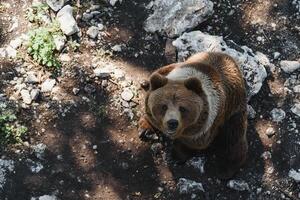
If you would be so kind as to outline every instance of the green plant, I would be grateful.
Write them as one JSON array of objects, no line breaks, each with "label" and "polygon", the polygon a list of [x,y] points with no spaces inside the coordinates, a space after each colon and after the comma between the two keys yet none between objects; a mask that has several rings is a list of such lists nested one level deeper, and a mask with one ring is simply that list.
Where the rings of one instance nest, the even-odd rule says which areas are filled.
[{"label": "green plant", "polygon": [[26,13],[26,17],[30,22],[37,23],[42,23],[43,18],[46,16],[47,16],[47,14],[49,7],[48,5],[43,3],[37,2],[38,3],[33,3],[31,7],[27,9]]},{"label": "green plant", "polygon": [[14,144],[22,142],[22,137],[26,134],[27,130],[28,129],[24,126],[22,126],[17,123],[17,119],[15,115],[14,114],[10,112],[6,112],[0,111],[0,145]]},{"label": "green plant", "polygon": [[33,58],[36,61],[40,64],[44,65],[48,67],[60,67],[60,64],[55,55],[55,52],[56,48],[53,36],[55,34],[60,34],[57,29],[57,25],[54,24],[50,27],[40,27],[29,32],[29,40],[27,46],[27,51]]}]

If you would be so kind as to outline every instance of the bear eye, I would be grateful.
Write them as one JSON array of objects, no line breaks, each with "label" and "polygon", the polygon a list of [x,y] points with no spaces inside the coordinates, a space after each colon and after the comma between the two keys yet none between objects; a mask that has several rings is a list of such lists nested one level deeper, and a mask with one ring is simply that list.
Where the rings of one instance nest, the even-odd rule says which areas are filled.
[{"label": "bear eye", "polygon": [[165,111],[168,109],[168,106],[164,104],[163,106],[162,104],[162,110]]},{"label": "bear eye", "polygon": [[180,105],[179,110],[181,113],[186,113],[187,111],[187,109],[181,106]]}]

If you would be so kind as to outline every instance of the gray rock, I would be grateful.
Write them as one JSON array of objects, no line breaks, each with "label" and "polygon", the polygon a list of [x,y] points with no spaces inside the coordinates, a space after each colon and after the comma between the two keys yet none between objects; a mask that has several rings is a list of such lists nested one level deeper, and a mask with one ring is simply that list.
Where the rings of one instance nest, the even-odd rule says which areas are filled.
[{"label": "gray rock", "polygon": [[54,35],[53,37],[56,48],[56,50],[61,51],[65,45],[65,44],[67,40],[65,36],[58,35]]},{"label": "gray rock", "polygon": [[19,37],[11,41],[9,45],[13,48],[15,49],[19,48],[22,44],[22,39]]},{"label": "gray rock", "polygon": [[55,79],[48,79],[44,81],[41,86],[41,92],[51,92],[53,88],[56,83]]},{"label": "gray rock", "polygon": [[254,109],[251,105],[247,105],[247,111],[249,120],[250,119],[254,119],[256,115],[256,111]]},{"label": "gray rock", "polygon": [[80,89],[78,88],[73,88],[72,91],[74,95],[77,95],[79,93]]},{"label": "gray rock", "polygon": [[257,52],[255,55],[252,50],[246,46],[239,46],[232,41],[228,41],[234,48],[229,47],[223,39],[223,37],[206,34],[199,31],[192,31],[194,32],[185,33],[174,41],[172,44],[177,48],[179,61],[183,61],[189,56],[195,53],[208,51],[213,52],[221,52],[226,53],[233,57],[236,61],[240,67],[244,75],[246,82],[247,89],[248,93],[248,100],[254,95],[258,93],[262,86],[263,82],[267,76],[267,73],[264,66],[272,65],[264,54]]},{"label": "gray rock", "polygon": [[300,93],[300,85],[295,86],[293,87],[293,91],[296,93]]},{"label": "gray rock", "polygon": [[39,80],[35,74],[34,72],[28,72],[27,76],[25,80],[26,83],[29,83],[34,84],[39,82]]},{"label": "gray rock", "polygon": [[32,197],[31,200],[58,200],[58,198],[54,195],[42,195],[44,196],[36,197]]},{"label": "gray rock", "polygon": [[205,192],[203,187],[202,183],[196,182],[195,181],[183,178],[180,178],[177,184],[177,189],[178,189],[180,194],[189,194],[195,192]]},{"label": "gray rock", "polygon": [[300,68],[300,62],[298,61],[292,61],[284,60],[280,62],[281,69],[285,72],[287,73],[291,73]]},{"label": "gray rock", "polygon": [[300,103],[296,103],[291,109],[292,112],[296,115],[300,117]]},{"label": "gray rock", "polygon": [[93,14],[85,12],[84,14],[83,12],[82,20],[86,22],[90,21],[93,17]]},{"label": "gray rock", "polygon": [[46,1],[50,8],[56,12],[57,11],[61,9],[65,3],[67,1],[63,0],[46,0]]},{"label": "gray rock", "polygon": [[87,30],[87,34],[90,38],[95,39],[96,39],[99,33],[99,28],[95,26],[93,26],[89,27],[89,29]]},{"label": "gray rock", "polygon": [[187,161],[187,165],[194,167],[194,168],[199,170],[200,173],[204,173],[204,171],[205,159],[201,157],[195,157]]},{"label": "gray rock", "polygon": [[114,5],[118,2],[122,3],[122,0],[109,0],[109,2],[112,6],[116,6]]},{"label": "gray rock", "polygon": [[76,21],[75,20],[73,16],[73,8],[69,5],[65,5],[57,14],[57,19],[60,24],[60,27],[62,31],[64,34],[69,36],[79,31],[79,28]]},{"label": "gray rock", "polygon": [[109,78],[111,73],[111,71],[105,68],[96,68],[94,71],[95,76],[99,77],[100,78]]},{"label": "gray rock", "polygon": [[228,187],[234,190],[241,191],[247,191],[245,190],[249,191],[249,187],[248,183],[242,180],[230,180],[229,182],[228,180],[227,187]]},{"label": "gray rock", "polygon": [[20,91],[22,99],[25,104],[31,104],[32,101],[29,91],[25,89],[23,89],[22,91],[21,89],[21,93]]},{"label": "gray rock", "polygon": [[297,171],[293,169],[292,168],[289,172],[289,174],[288,174],[290,178],[291,178],[297,182],[299,183],[300,181],[300,172],[298,169]]},{"label": "gray rock", "polygon": [[274,108],[271,112],[271,114],[270,112],[273,121],[276,122],[280,122],[285,118],[286,114],[284,110],[276,108]]},{"label": "gray rock", "polygon": [[122,46],[120,45],[114,45],[112,48],[113,51],[117,52],[121,52],[122,50]]},{"label": "gray rock", "polygon": [[31,98],[33,101],[37,100],[40,94],[40,90],[38,89],[32,89],[30,93]]},{"label": "gray rock", "polygon": [[129,89],[125,89],[121,94],[121,98],[126,101],[130,101],[134,96],[133,92]]},{"label": "gray rock", "polygon": [[152,2],[146,7],[152,7],[154,13],[149,16],[146,20],[144,29],[149,32],[158,32],[162,34],[166,34],[170,37],[175,37],[180,35],[187,30],[195,27],[206,20],[209,16],[213,14],[213,2],[206,0],[180,0],[182,1],[174,0],[156,0]]}]

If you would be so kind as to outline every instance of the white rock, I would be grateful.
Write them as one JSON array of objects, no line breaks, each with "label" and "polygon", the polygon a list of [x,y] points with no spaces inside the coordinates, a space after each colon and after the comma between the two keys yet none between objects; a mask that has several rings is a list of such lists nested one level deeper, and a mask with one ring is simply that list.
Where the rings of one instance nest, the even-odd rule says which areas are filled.
[{"label": "white rock", "polygon": [[295,86],[293,87],[293,91],[296,93],[300,93],[300,85]]},{"label": "white rock", "polygon": [[61,9],[65,3],[65,0],[46,0],[46,1],[50,8],[56,12],[57,11]]},{"label": "white rock", "polygon": [[62,53],[62,55],[61,53],[59,57],[60,61],[65,62],[70,62],[71,60],[71,58],[68,53]]},{"label": "white rock", "polygon": [[57,19],[60,24],[60,27],[64,34],[68,35],[69,36],[79,31],[79,28],[73,16],[73,8],[69,5],[65,5],[57,14]]},{"label": "white rock", "polygon": [[39,82],[39,80],[36,75],[35,72],[29,72],[28,71],[27,76],[25,80],[26,83],[34,84]]},{"label": "white rock", "polygon": [[110,77],[111,71],[111,70],[104,68],[97,68],[94,70],[94,74],[98,77],[102,78],[106,78]]},{"label": "white rock", "polygon": [[294,179],[296,182],[300,182],[300,171],[299,170],[297,171],[293,169],[292,168],[289,172],[289,174],[288,174],[290,178]]},{"label": "white rock", "polygon": [[300,103],[296,103],[291,109],[292,112],[296,115],[300,117]]},{"label": "white rock", "polygon": [[242,180],[230,180],[229,182],[228,180],[227,187],[228,187],[234,190],[241,191],[243,191],[248,190],[249,192],[249,187],[248,183]]},{"label": "white rock", "polygon": [[271,112],[271,114],[270,112],[272,118],[274,122],[280,122],[285,118],[286,114],[284,110],[276,108],[274,108]]},{"label": "white rock", "polygon": [[118,2],[122,3],[122,0],[109,0],[109,2],[112,6],[116,6],[114,5]]},{"label": "white rock", "polygon": [[146,31],[151,32],[158,32],[162,34],[166,33],[168,37],[175,37],[180,35],[187,30],[195,27],[206,20],[209,16],[213,14],[213,2],[206,0],[180,0],[182,1],[174,0],[156,0],[146,7],[152,7],[154,13],[149,16],[146,20],[144,27]]},{"label": "white rock", "polygon": [[9,46],[7,46],[6,49],[7,56],[11,58],[16,58],[17,54],[17,52],[13,47]]},{"label": "white rock", "polygon": [[53,88],[56,83],[55,79],[48,79],[44,81],[41,86],[41,92],[51,92]]},{"label": "white rock", "polygon": [[40,90],[38,89],[32,89],[30,93],[31,98],[33,101],[37,100],[38,97],[40,93]]},{"label": "white rock", "polygon": [[58,198],[54,195],[42,195],[44,196],[36,197],[32,197],[31,200],[58,200]]},{"label": "white rock", "polygon": [[112,48],[113,51],[117,52],[121,52],[122,50],[122,46],[120,45],[114,45]]},{"label": "white rock", "polygon": [[0,187],[2,190],[6,182],[6,175],[8,172],[12,172],[14,169],[14,161],[10,160],[8,160],[0,159]]},{"label": "white rock", "polygon": [[273,58],[276,59],[278,59],[281,54],[278,52],[274,52],[273,54]]},{"label": "white rock", "polygon": [[45,167],[39,162],[34,162],[33,160],[29,159],[26,160],[27,164],[27,165],[30,169],[32,173],[38,173]]},{"label": "white rock", "polygon": [[99,28],[95,26],[93,26],[89,27],[89,29],[87,30],[87,34],[90,38],[95,39],[96,39],[99,33]]},{"label": "white rock", "polygon": [[130,101],[134,96],[133,92],[129,89],[125,89],[121,94],[122,99],[126,101]]},{"label": "white rock", "polygon": [[287,73],[291,73],[296,70],[300,68],[300,62],[298,61],[292,61],[284,60],[280,62],[281,69],[285,72]]},{"label": "white rock", "polygon": [[74,95],[77,95],[79,93],[80,89],[78,88],[73,88],[72,91]]},{"label": "white rock", "polygon": [[203,187],[202,183],[196,182],[195,181],[183,178],[180,178],[177,184],[177,189],[178,189],[180,194],[187,194],[195,192],[205,192],[204,188]]},{"label": "white rock", "polygon": [[5,58],[7,55],[6,49],[4,48],[0,48],[0,58]]},{"label": "white rock", "polygon": [[261,159],[262,158],[265,160],[271,159],[272,158],[272,154],[268,151],[266,151],[261,155]]},{"label": "white rock", "polygon": [[65,45],[65,44],[67,40],[65,36],[57,35],[53,35],[54,42],[56,47],[56,50],[61,51]]},{"label": "white rock", "polygon": [[11,41],[9,45],[13,48],[15,49],[19,48],[22,44],[22,39],[19,37]]},{"label": "white rock", "polygon": [[29,91],[25,89],[24,89],[19,93],[21,93],[21,97],[22,97],[24,103],[27,104],[31,104],[32,101]]},{"label": "white rock", "polygon": [[188,161],[187,160],[187,164],[195,168],[196,169],[198,169],[200,173],[204,173],[204,171],[205,159],[201,157],[195,157],[193,158]]},{"label": "white rock", "polygon": [[254,54],[251,49],[246,46],[239,46],[233,42],[228,40],[234,48],[229,47],[223,39],[223,37],[206,34],[199,31],[192,31],[194,32],[185,33],[173,42],[172,44],[177,48],[179,61],[183,61],[189,56],[195,53],[200,52],[208,51],[213,52],[221,52],[226,53],[233,57],[236,61],[240,67],[244,75],[246,82],[247,89],[248,93],[248,100],[254,95],[258,93],[262,86],[263,82],[267,76],[267,73],[264,66],[271,65],[268,58],[263,54],[258,52]]}]

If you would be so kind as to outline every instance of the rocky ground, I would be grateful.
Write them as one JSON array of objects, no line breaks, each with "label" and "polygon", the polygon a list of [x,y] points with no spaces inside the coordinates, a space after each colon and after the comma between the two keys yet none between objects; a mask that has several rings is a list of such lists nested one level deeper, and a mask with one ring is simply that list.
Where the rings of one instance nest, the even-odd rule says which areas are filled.
[{"label": "rocky ground", "polygon": [[[4,131],[1,126],[1,118],[4,112],[11,110],[16,116],[14,127],[27,126],[27,133],[15,144],[5,144],[1,142],[0,175],[0,199],[35,199],[44,200],[67,199],[240,199],[300,199],[300,72],[300,0],[257,0],[253,1],[213,0],[180,1],[120,0],[58,1],[46,0],[50,7],[39,17],[40,27],[57,19],[62,35],[55,39],[56,55],[62,66],[55,70],[37,63],[27,53],[28,32],[35,27],[26,16],[33,2],[29,0],[1,0],[0,8],[0,131]],[[249,141],[249,157],[247,163],[232,180],[225,181],[217,179],[213,151],[203,152],[184,164],[178,164],[170,156],[170,145],[162,138],[152,135],[148,142],[144,142],[139,139],[137,131],[137,121],[143,110],[143,93],[138,84],[155,69],[168,63],[184,60],[188,55],[199,51],[223,51],[234,57],[239,63],[244,74],[248,89],[249,119],[248,135]]]}]

